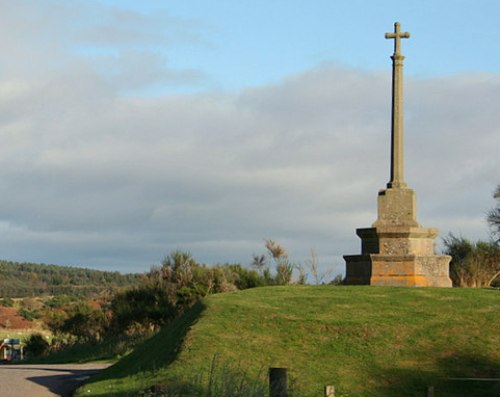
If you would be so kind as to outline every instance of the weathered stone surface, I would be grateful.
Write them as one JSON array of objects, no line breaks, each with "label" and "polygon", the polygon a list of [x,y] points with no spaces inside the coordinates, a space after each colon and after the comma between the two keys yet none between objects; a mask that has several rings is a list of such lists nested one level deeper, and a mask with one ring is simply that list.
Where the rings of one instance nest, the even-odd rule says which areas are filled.
[{"label": "weathered stone surface", "polygon": [[404,56],[400,53],[400,38],[410,38],[409,33],[400,31],[400,24],[395,23],[395,32],[386,34],[386,38],[395,39],[395,47],[393,57],[392,117],[391,140],[391,174],[387,189],[380,191],[378,195],[378,216],[371,228],[357,229],[356,233],[361,239],[361,255],[345,255],[346,265],[346,283],[353,285],[411,286],[451,287],[451,281],[449,277],[449,264],[451,257],[435,254],[435,239],[439,232],[433,228],[424,228],[416,220],[416,196],[414,191],[408,188],[403,176],[403,119],[402,72]]},{"label": "weathered stone surface", "polygon": [[416,219],[415,193],[411,189],[403,188],[393,188],[379,193],[378,208],[378,218],[371,228],[361,228],[356,231],[361,240],[361,255],[346,255],[346,282],[351,285],[406,286],[416,286],[451,287],[451,281],[449,277],[449,256],[435,254],[435,238],[439,235],[436,228],[425,228],[419,225]]},{"label": "weathered stone surface", "polygon": [[415,193],[412,189],[404,188],[390,188],[385,190],[380,191],[378,195],[378,219],[373,225],[374,227],[383,226],[412,226],[416,227],[420,226],[416,219],[416,197]]},{"label": "weathered stone surface", "polygon": [[451,281],[449,277],[449,265],[450,257],[443,255],[433,255],[421,256],[407,255],[403,256],[383,255],[371,255],[372,265],[372,272],[370,281],[370,285],[385,286],[391,286],[451,287]]}]

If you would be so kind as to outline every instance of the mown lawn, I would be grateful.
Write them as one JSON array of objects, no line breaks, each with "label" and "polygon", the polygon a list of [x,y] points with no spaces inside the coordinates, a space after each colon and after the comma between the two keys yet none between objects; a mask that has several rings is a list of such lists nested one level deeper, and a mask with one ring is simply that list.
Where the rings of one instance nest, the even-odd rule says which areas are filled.
[{"label": "mown lawn", "polygon": [[159,390],[168,387],[187,391],[184,395],[217,396],[209,382],[233,380],[264,383],[268,367],[287,367],[293,382],[294,396],[323,396],[323,385],[334,385],[338,396],[356,397],[361,396],[424,396],[427,385],[435,385],[436,397],[479,396],[500,396],[500,382],[450,380],[450,378],[500,378],[500,292],[495,290],[410,288],[305,286],[269,287],[211,296],[173,324],[165,329],[78,391],[77,396],[117,396],[136,395],[155,384]]}]

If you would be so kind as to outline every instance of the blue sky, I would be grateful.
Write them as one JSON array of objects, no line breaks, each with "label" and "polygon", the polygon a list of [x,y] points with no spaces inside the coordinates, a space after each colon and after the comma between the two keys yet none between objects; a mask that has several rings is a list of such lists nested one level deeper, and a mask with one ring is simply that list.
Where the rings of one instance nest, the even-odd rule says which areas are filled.
[{"label": "blue sky", "polygon": [[178,2],[150,1],[137,2],[111,1],[104,3],[125,6],[144,14],[164,13],[191,26],[195,33],[181,44],[158,50],[163,52],[172,66],[178,68],[196,68],[206,73],[207,81],[203,88],[216,88],[231,89],[280,81],[283,77],[318,65],[323,62],[330,62],[343,66],[367,69],[386,69],[391,46],[383,37],[384,31],[392,31],[393,22],[400,21],[404,29],[411,30],[412,40],[404,45],[404,52],[411,61],[407,63],[406,71],[409,75],[422,76],[444,75],[467,72],[498,71],[500,64],[495,45],[500,39],[500,32],[497,26],[500,15],[500,7],[496,1],[370,1],[356,0],[347,2],[337,1],[187,1]]},{"label": "blue sky", "polygon": [[250,263],[252,255],[264,252],[264,239],[275,239],[287,248],[293,261],[302,262],[315,250],[322,268],[337,273],[344,271],[342,255],[359,253],[359,242],[354,229],[369,226],[376,220],[376,193],[387,184],[389,163],[391,60],[393,42],[384,38],[397,20],[412,38],[403,41],[405,84],[406,180],[417,192],[418,219],[424,226],[440,228],[442,237],[451,231],[472,239],[489,237],[484,213],[495,204],[491,194],[500,180],[500,113],[497,108],[500,101],[500,4],[496,1],[189,1],[26,0],[1,2],[0,27],[0,140],[0,257],[8,260],[52,263],[129,271],[146,271],[175,248],[189,250],[201,263],[233,262]]}]

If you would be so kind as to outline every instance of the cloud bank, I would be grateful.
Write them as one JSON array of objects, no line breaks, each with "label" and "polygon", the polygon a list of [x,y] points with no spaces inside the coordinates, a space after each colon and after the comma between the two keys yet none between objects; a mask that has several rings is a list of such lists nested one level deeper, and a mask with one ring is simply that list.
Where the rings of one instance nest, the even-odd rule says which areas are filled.
[{"label": "cloud bank", "polygon": [[[101,27],[90,32],[76,29],[68,34],[96,43],[104,40],[130,43],[114,57],[97,52],[98,46],[83,50],[68,49],[63,42],[47,45],[58,30],[45,29],[44,51],[34,51],[36,44],[22,36],[11,38],[10,58],[0,75],[0,256],[7,259],[78,265],[131,272],[145,271],[175,248],[190,250],[197,260],[208,263],[227,262],[250,263],[252,254],[264,252],[263,240],[271,237],[287,247],[293,260],[303,261],[314,248],[324,269],[344,270],[342,254],[358,254],[360,244],[354,229],[369,226],[376,220],[376,193],[388,183],[390,134],[390,71],[374,72],[340,67],[327,63],[284,79],[276,84],[227,92],[215,91],[192,94],[165,94],[145,95],[140,89],[157,84],[182,84],[204,78],[202,71],[170,70],[162,55],[150,49],[139,51],[127,47],[144,33],[118,31],[115,21],[141,16],[112,14],[116,28],[112,33]],[[440,228],[442,236],[450,231],[472,238],[486,238],[485,212],[494,204],[491,194],[500,180],[500,113],[496,110],[500,99],[500,74],[470,74],[430,79],[405,79],[406,180],[417,192],[418,219],[424,226]],[[59,13],[73,12],[62,8]]]}]

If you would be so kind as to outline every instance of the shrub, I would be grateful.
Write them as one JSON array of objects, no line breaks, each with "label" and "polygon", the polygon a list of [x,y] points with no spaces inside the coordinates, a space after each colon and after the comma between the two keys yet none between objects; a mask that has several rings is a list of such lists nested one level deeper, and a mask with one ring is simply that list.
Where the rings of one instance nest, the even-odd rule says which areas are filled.
[{"label": "shrub", "polygon": [[44,355],[48,352],[49,348],[49,344],[41,334],[37,333],[35,334],[31,334],[29,338],[25,342],[27,352],[30,356],[34,357],[38,357]]},{"label": "shrub", "polygon": [[6,307],[13,307],[14,303],[13,299],[9,297],[5,297],[5,298],[0,299],[0,305]]},{"label": "shrub", "polygon": [[454,286],[461,287],[487,287],[491,285],[500,274],[500,246],[494,242],[488,242],[482,241],[472,242],[462,237],[457,237],[451,234],[444,240],[445,248],[444,253],[453,257],[450,264],[450,275]]},{"label": "shrub", "polygon": [[169,296],[167,290],[158,286],[149,285],[145,284],[116,294],[111,303],[112,319],[111,328],[117,332],[135,332],[154,331],[176,316],[177,310],[174,303]]},{"label": "shrub", "polygon": [[42,315],[36,310],[32,310],[26,309],[23,307],[19,309],[19,313],[25,320],[29,321],[33,321],[42,317]]}]

